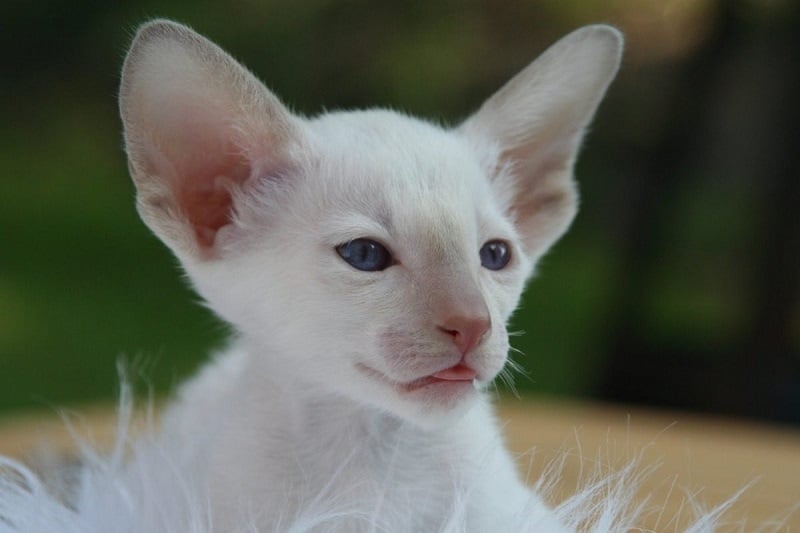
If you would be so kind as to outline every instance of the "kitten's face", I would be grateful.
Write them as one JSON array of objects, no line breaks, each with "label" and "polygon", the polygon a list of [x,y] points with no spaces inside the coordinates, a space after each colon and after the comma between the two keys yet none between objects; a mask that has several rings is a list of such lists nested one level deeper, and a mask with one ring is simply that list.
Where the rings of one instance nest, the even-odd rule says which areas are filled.
[{"label": "kitten's face", "polygon": [[[269,199],[242,216],[243,234],[237,240],[246,244],[233,249],[210,277],[202,268],[193,275],[199,287],[214,308],[264,347],[265,356],[282,358],[300,382],[315,389],[334,391],[424,423],[468,404],[478,388],[491,382],[505,365],[508,344],[505,323],[516,304],[531,265],[489,181],[495,163],[459,134],[389,112],[377,111],[328,115],[309,124],[312,157],[286,179],[292,185],[279,193],[270,187],[260,192]],[[389,252],[381,264],[362,254],[351,265],[342,254],[341,245],[368,239]],[[481,259],[481,247],[494,241],[506,247],[510,260]],[[476,373],[457,380],[438,379],[433,374],[459,365]],[[477,337],[467,346],[455,342],[452,327]]]},{"label": "kitten's face", "polygon": [[298,395],[316,391],[345,395],[422,424],[430,424],[469,405],[479,387],[488,384],[504,366],[508,346],[505,324],[537,259],[563,234],[575,214],[577,197],[571,171],[583,133],[619,64],[622,37],[606,25],[582,28],[562,39],[504,86],[456,129],[447,130],[388,111],[326,114],[312,121],[293,115],[264,85],[214,44],[185,27],[168,21],[154,21],[141,28],[127,56],[122,76],[120,104],[131,173],[137,187],[137,204],[144,221],[172,248],[211,307],[249,338],[254,356],[282,378],[295,382]]}]

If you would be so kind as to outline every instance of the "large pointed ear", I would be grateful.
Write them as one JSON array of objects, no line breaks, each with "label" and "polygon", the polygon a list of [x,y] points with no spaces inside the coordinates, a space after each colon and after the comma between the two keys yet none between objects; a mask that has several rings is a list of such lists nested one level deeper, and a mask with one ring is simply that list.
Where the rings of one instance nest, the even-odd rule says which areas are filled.
[{"label": "large pointed ear", "polygon": [[581,28],[558,41],[484,103],[480,109],[460,126],[460,130],[483,151],[498,154],[492,165],[492,185],[513,220],[522,239],[526,253],[534,260],[547,250],[567,229],[577,211],[577,192],[572,176],[574,163],[584,132],[619,66],[622,47],[622,35],[616,30],[607,26],[598,25]]},{"label": "large pointed ear", "polygon": [[235,199],[254,180],[284,175],[291,163],[291,155],[301,142],[302,125],[261,82],[217,46],[186,27],[169,21],[157,20],[140,27],[126,58],[121,79],[120,108],[130,171],[137,188],[137,205],[143,219],[153,231],[183,259],[206,260],[220,256],[223,229],[235,222]]}]

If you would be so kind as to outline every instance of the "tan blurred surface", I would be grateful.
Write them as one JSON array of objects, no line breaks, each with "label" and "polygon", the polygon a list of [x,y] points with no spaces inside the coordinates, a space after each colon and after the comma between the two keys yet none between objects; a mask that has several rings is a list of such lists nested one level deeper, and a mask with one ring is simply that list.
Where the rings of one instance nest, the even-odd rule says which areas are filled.
[{"label": "tan blurred surface", "polygon": [[[519,453],[535,448],[534,466],[538,467],[567,450],[571,452],[563,471],[560,487],[565,495],[574,491],[583,463],[583,472],[590,470],[599,460],[618,468],[639,453],[641,468],[658,467],[643,480],[640,497],[650,496],[648,501],[651,507],[664,510],[651,513],[641,525],[656,531],[680,531],[690,516],[686,495],[691,494],[694,500],[710,508],[725,501],[748,483],[753,483],[724,516],[724,521],[737,524],[722,531],[757,531],[758,525],[775,520],[785,523],[779,529],[767,528],[766,531],[800,531],[800,507],[788,516],[800,503],[800,431],[747,422],[696,416],[680,413],[591,404],[546,403],[508,399],[500,405],[500,418],[507,421],[506,432],[510,448]],[[522,457],[523,469],[530,463],[530,457]]]},{"label": "tan blurred surface", "polygon": [[[510,449],[520,454],[521,468],[535,476],[549,462],[568,454],[557,489],[562,496],[572,493],[586,474],[599,462],[605,468],[619,468],[639,453],[641,468],[658,467],[644,479],[639,497],[648,497],[651,508],[663,508],[663,512],[651,512],[642,525],[655,531],[678,531],[691,514],[686,502],[686,494],[709,508],[724,501],[748,483],[755,482],[723,517],[733,526],[721,530],[757,531],[757,525],[773,520],[786,520],[782,527],[765,531],[800,531],[800,509],[787,516],[800,501],[800,431],[754,423],[695,416],[679,413],[580,403],[544,402],[509,398],[500,403],[499,417],[504,423]],[[70,450],[75,442],[59,416],[36,414],[0,419],[0,454],[21,457],[42,446]],[[101,446],[112,439],[114,418],[110,408],[93,407],[75,410],[70,419],[75,432],[82,436],[91,435],[90,439]],[[523,454],[535,448],[535,455]]]}]

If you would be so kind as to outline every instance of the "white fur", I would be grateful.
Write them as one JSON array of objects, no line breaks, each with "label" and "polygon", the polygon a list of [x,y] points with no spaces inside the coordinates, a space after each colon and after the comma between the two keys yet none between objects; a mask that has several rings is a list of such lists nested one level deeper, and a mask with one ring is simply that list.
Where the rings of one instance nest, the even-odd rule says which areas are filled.
[{"label": "white fur", "polygon": [[[631,473],[604,478],[555,511],[523,484],[506,449],[484,390],[505,366],[508,347],[506,324],[539,257],[562,235],[575,215],[577,195],[571,172],[583,133],[619,65],[621,36],[606,26],[586,27],[566,37],[518,75],[455,130],[388,111],[337,112],[306,120],[289,112],[271,92],[219,48],[184,26],[158,20],[141,28],[125,62],[120,98],[129,162],[143,219],[177,254],[198,292],[237,332],[231,348],[186,385],[166,413],[162,431],[141,437],[128,451],[124,433],[109,461],[89,454],[79,491],[68,507],[58,502],[20,465],[6,464],[25,479],[17,484],[13,473],[0,479],[0,530],[21,531],[510,531],[627,530]],[[396,264],[375,273],[356,270],[337,255],[336,246],[358,238],[374,239],[389,248]],[[508,242],[512,257],[508,267],[496,271],[481,267],[479,249],[494,238]],[[416,389],[410,385],[455,366],[476,372],[474,382],[438,382]],[[460,348],[455,334],[478,329],[488,327],[468,348]]]}]

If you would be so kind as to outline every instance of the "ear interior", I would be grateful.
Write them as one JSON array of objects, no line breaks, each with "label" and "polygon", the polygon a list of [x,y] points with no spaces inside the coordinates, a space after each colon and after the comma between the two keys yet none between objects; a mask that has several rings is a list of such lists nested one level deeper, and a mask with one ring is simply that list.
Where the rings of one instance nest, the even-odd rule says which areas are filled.
[{"label": "ear interior", "polygon": [[[252,161],[238,150],[232,139],[231,126],[221,117],[211,117],[207,108],[201,112],[189,109],[177,109],[169,112],[174,117],[163,117],[147,147],[142,150],[135,174],[140,182],[155,177],[163,181],[156,194],[140,194],[140,201],[150,216],[175,216],[182,217],[194,233],[198,246],[202,249],[210,249],[220,228],[230,223],[233,211],[232,190],[241,187],[252,173]],[[143,182],[142,193],[148,188]]]},{"label": "ear interior", "polygon": [[296,131],[293,117],[260,82],[218,47],[184,26],[165,21],[157,21],[144,26],[137,35],[126,59],[121,85],[120,104],[131,173],[137,186],[139,211],[145,221],[175,252],[206,258],[218,256],[220,230],[233,222],[235,215],[234,197],[250,180],[280,173]]},{"label": "ear interior", "polygon": [[608,26],[589,26],[573,32],[556,43],[485,102],[460,128],[468,138],[485,150],[495,150],[498,155],[492,178],[494,189],[505,205],[519,232],[527,253],[535,259],[554,243],[568,227],[577,209],[577,190],[572,177],[574,164],[584,133],[619,66],[623,38],[618,31]]}]

